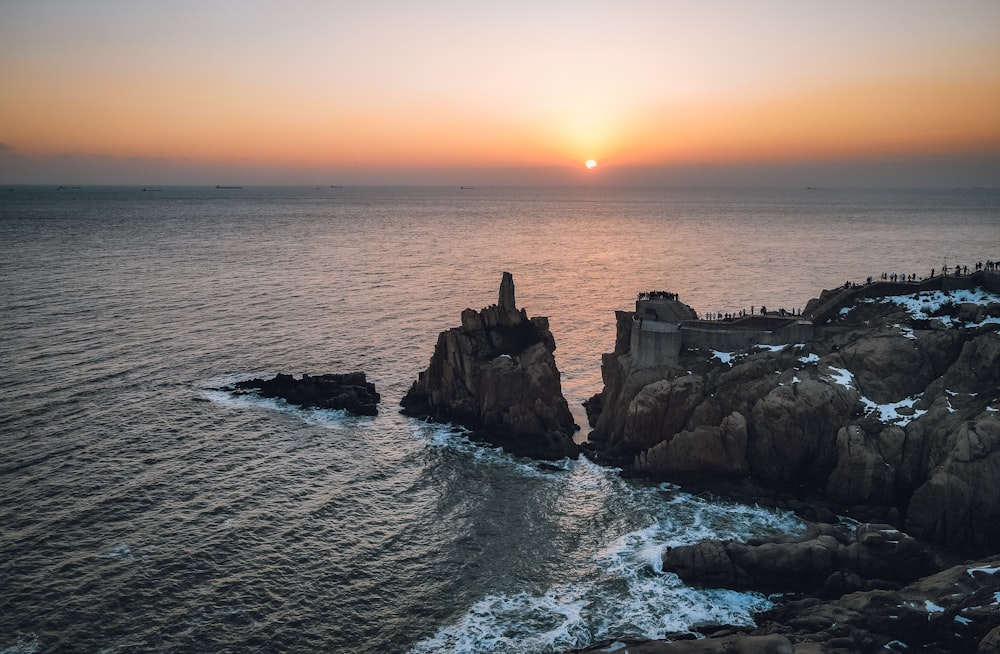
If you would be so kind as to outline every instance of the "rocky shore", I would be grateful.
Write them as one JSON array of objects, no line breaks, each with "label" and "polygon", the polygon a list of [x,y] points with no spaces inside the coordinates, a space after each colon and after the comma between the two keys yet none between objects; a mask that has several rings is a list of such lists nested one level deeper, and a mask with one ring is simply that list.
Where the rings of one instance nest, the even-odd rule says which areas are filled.
[{"label": "rocky shore", "polygon": [[920,538],[973,553],[1000,551],[1000,344],[1000,295],[982,290],[926,293],[862,301],[841,310],[830,322],[817,326],[813,340],[780,346],[758,346],[735,352],[684,349],[674,365],[639,368],[629,350],[628,331],[634,328],[632,317],[619,315],[616,351],[603,357],[604,391],[588,403],[594,427],[588,447],[594,456],[655,478],[760,497],[804,499],[854,517],[887,521]]},{"label": "rocky shore", "polygon": [[[723,625],[702,625],[696,632],[658,641],[610,640],[575,652],[582,653],[613,652],[620,654],[872,654],[884,652],[928,652],[958,654],[995,654],[1000,648],[1000,557],[991,557],[946,567],[937,572],[904,584],[881,580],[867,582],[877,588],[840,594],[832,588],[828,597],[807,594],[787,595],[779,599],[775,608],[757,616],[757,627],[745,628]],[[825,549],[823,545],[808,545],[819,550]]]},{"label": "rocky shore", "polygon": [[[586,404],[593,431],[586,446],[589,457],[621,466],[628,473],[793,508],[814,522],[802,536],[777,541],[745,543],[708,541],[664,552],[663,567],[691,584],[775,593],[776,608],[758,616],[754,629],[711,624],[664,641],[610,641],[580,651],[632,653],[741,652],[1000,652],[1000,296],[983,288],[918,292],[847,300],[814,326],[813,337],[802,342],[719,351],[706,348],[681,348],[676,360],[657,365],[631,351],[638,317],[619,311],[615,351],[602,358],[605,389]],[[813,304],[830,303],[830,292]]]}]

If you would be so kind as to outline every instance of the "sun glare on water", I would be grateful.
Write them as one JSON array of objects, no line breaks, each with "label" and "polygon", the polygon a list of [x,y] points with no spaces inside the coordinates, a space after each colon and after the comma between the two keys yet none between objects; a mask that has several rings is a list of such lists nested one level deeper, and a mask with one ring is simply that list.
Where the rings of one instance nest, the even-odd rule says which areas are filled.
[{"label": "sun glare on water", "polygon": [[585,164],[586,168],[590,169],[594,169],[598,164],[599,163],[595,160],[591,159],[585,162]]}]

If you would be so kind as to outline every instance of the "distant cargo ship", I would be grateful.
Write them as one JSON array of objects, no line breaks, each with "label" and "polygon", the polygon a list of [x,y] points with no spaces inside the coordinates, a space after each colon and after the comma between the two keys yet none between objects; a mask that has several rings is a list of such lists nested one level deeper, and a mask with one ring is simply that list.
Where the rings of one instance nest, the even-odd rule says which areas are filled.
[{"label": "distant cargo ship", "polygon": [[235,186],[217,185],[216,188],[219,189],[241,189],[244,187],[240,186]]}]

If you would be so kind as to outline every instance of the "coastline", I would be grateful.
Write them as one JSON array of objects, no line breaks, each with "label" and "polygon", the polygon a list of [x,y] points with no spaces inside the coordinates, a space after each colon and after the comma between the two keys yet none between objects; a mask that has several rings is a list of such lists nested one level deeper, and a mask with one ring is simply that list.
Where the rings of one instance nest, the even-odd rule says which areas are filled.
[{"label": "coastline", "polygon": [[[708,541],[664,555],[664,569],[678,571],[689,583],[781,593],[777,607],[758,616],[758,626],[747,630],[714,624],[698,630],[699,641],[684,633],[658,641],[609,641],[573,652],[674,653],[740,651],[902,651],[915,646],[951,651],[988,651],[1000,641],[1000,615],[983,609],[980,599],[1000,590],[1000,534],[991,528],[1000,516],[996,461],[1000,459],[1000,275],[991,261],[989,268],[959,277],[843,286],[810,301],[801,317],[815,325],[815,336],[805,342],[757,344],[725,351],[685,343],[678,335],[672,348],[635,338],[642,321],[678,314],[676,334],[692,323],[673,295],[639,297],[635,314],[619,312],[615,352],[603,356],[605,390],[587,402],[592,431],[584,452],[596,461],[621,466],[624,474],[677,483],[689,491],[788,508],[812,523],[804,538],[743,545],[728,541]],[[857,569],[858,548],[902,565],[897,575]],[[756,580],[750,571],[762,564],[780,566]],[[858,526],[856,538],[842,533],[846,515]],[[921,565],[900,554],[902,544],[920,554]],[[747,331],[730,324],[740,339]]]}]

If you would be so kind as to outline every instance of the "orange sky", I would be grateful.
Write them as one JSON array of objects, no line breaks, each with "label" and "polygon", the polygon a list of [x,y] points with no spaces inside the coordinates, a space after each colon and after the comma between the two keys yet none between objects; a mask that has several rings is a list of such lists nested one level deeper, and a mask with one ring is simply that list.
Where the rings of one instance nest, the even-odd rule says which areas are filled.
[{"label": "orange sky", "polygon": [[[51,181],[61,173],[110,183],[136,181],[137,168],[152,183],[199,182],[199,176],[228,170],[263,181],[311,183],[328,180],[405,182],[407,170],[530,170],[539,181],[568,180],[557,171],[578,168],[584,179],[612,178],[615,169],[910,157],[969,156],[992,162],[982,173],[990,181],[1000,164],[1000,2],[840,2],[819,9],[800,2],[719,3],[669,2],[510,2],[491,8],[440,0],[420,4],[374,1],[357,8],[356,3],[184,1],[151,8],[142,3],[103,0],[65,4],[11,2],[0,5],[0,182]],[[589,173],[581,167],[591,157],[602,164]]]}]

